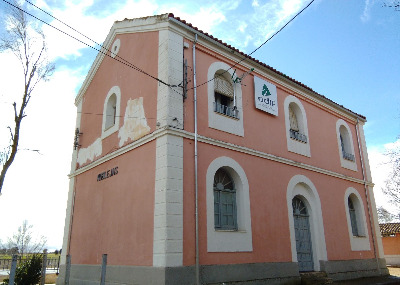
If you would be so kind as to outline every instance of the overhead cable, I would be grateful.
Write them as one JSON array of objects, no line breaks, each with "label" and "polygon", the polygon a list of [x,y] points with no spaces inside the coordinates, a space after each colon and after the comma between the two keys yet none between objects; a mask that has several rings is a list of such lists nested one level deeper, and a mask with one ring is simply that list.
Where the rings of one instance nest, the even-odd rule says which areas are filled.
[{"label": "overhead cable", "polygon": [[[254,50],[250,53],[249,53],[247,57],[243,57],[242,59],[238,61],[232,66],[223,72],[217,75],[219,75],[219,76],[227,72],[242,62],[248,60],[250,56],[258,50],[268,42],[279,33],[290,23],[305,10],[316,0],[311,0],[308,4],[293,17],[284,25],[277,31],[272,35],[265,41]],[[207,81],[196,86],[197,87],[199,87],[208,83],[214,80],[215,80],[216,77],[213,77],[213,78]],[[193,88],[190,89],[194,89],[194,86]]]},{"label": "overhead cable", "polygon": [[[117,55],[118,58],[114,58],[106,52],[110,51],[100,44],[79,32],[67,24],[53,16],[49,13],[40,8],[28,1],[27,2],[45,13],[58,21],[62,23],[74,31],[95,43],[101,47],[101,49],[96,48],[77,38],[58,28],[28,12],[21,8],[6,0],[1,0],[4,2],[30,16],[41,22],[46,25],[47,25],[64,34],[67,36],[72,38],[88,47],[89,47],[127,66],[134,69],[139,72],[143,74],[152,78],[160,83],[169,87],[179,87],[176,85],[171,85],[141,69],[128,61],[122,58]],[[177,92],[176,90],[172,89],[173,91]],[[103,48],[105,51],[104,53]]]}]

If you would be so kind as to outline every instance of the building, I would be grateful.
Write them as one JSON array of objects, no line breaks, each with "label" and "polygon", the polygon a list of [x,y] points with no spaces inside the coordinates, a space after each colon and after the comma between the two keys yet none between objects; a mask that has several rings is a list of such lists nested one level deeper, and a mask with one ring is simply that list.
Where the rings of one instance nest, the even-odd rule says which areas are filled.
[{"label": "building", "polygon": [[107,284],[228,284],[234,282],[249,283],[253,281],[269,284],[299,284],[301,272],[325,272],[328,277],[336,280],[387,274],[377,219],[363,126],[367,119],[320,95],[301,83],[258,61],[172,15],[164,15],[115,22],[103,45],[109,50],[98,54],[76,98],[77,113],[75,147],[72,158],[61,271],[58,284],[69,278],[70,284],[98,284],[102,273]]},{"label": "building", "polygon": [[384,256],[386,260],[387,264],[398,266],[400,265],[400,223],[385,223],[380,225],[380,229],[381,233],[384,252]]}]

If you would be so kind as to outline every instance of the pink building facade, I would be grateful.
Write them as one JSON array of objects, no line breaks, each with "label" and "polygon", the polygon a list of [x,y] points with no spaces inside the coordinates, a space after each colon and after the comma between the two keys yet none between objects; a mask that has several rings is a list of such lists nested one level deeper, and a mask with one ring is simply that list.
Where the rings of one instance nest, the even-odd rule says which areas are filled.
[{"label": "pink building facade", "polygon": [[[373,189],[363,128],[365,118],[337,104],[298,82],[173,16],[165,15],[115,22],[104,44],[108,51],[97,56],[77,96],[76,145],[72,158],[61,271],[57,284],[63,284],[67,278],[70,284],[98,284],[103,269],[105,284],[215,284],[258,281],[262,284],[299,284],[301,272],[325,272],[329,278],[337,280],[387,274],[374,201]],[[104,254],[108,254],[106,268],[102,263]]]}]

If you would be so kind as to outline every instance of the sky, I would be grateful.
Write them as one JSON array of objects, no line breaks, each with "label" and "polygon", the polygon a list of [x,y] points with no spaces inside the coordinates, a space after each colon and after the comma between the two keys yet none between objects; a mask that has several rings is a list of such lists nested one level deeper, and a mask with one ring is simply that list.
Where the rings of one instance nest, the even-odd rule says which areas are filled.
[{"label": "sky", "polygon": [[[251,56],[304,84],[337,103],[368,118],[364,128],[371,167],[377,204],[393,210],[380,192],[391,166],[384,155],[386,150],[400,145],[399,135],[400,131],[400,12],[389,6],[395,2],[391,0],[315,0],[305,11]],[[62,244],[68,188],[70,167],[76,116],[75,97],[97,54],[95,50],[30,17],[33,22],[42,26],[48,45],[48,56],[56,65],[56,70],[50,80],[37,86],[28,107],[21,127],[20,150],[7,175],[0,199],[0,239],[4,243],[26,219],[32,225],[34,234],[46,236],[48,249],[60,249]],[[32,3],[66,23],[88,37],[99,43],[104,41],[114,21],[171,12],[202,30],[249,54],[284,25],[310,1],[296,0],[213,0],[193,1],[129,0],[119,1],[97,0],[31,0]],[[19,102],[23,84],[21,66],[13,54],[2,52],[0,56],[0,140],[0,148],[6,146],[9,140],[8,126],[12,126],[13,115],[12,102]],[[68,33],[90,45],[94,44],[61,24],[23,0],[26,11]],[[5,11],[9,5],[2,0],[0,4],[0,36],[5,30]]]}]

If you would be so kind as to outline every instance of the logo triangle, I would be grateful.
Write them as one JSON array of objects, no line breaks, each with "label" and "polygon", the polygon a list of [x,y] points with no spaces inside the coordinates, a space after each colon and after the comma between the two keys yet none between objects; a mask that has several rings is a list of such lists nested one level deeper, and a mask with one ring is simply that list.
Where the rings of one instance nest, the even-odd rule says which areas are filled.
[{"label": "logo triangle", "polygon": [[266,85],[265,83],[263,86],[262,95],[265,96],[270,96],[271,94],[267,86]]}]

